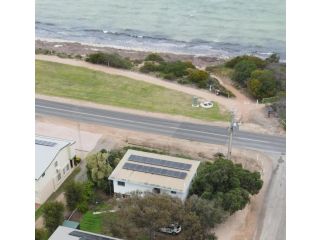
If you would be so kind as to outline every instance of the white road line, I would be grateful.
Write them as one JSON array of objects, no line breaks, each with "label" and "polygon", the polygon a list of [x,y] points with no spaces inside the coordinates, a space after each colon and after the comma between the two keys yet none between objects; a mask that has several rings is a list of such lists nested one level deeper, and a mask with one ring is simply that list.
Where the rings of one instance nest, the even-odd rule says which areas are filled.
[{"label": "white road line", "polygon": [[[216,133],[212,133],[195,130],[189,129],[181,128],[166,126],[138,121],[136,121],[125,119],[118,118],[105,116],[101,115],[86,113],[70,110],[63,109],[59,108],[51,107],[40,105],[34,105],[37,107],[43,108],[50,109],[67,112],[90,116],[96,117],[100,117],[102,118],[115,120],[133,123],[138,123],[143,125],[147,125],[153,127],[157,127],[168,128],[176,130],[183,130],[191,132],[195,132],[198,133],[211,135],[223,137],[227,137],[227,135],[220,134]],[[270,143],[271,142],[259,140],[241,137],[234,137],[237,139],[247,140],[249,141],[266,143]]]}]

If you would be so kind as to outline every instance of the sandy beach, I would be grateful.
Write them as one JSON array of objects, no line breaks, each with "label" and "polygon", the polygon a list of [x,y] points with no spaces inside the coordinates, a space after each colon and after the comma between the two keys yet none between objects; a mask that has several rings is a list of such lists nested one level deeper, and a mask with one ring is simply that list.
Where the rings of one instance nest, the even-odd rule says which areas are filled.
[{"label": "sandy beach", "polygon": [[[57,53],[61,53],[73,55],[73,56],[78,55],[84,56],[88,54],[100,51],[110,53],[116,53],[123,57],[126,57],[132,60],[143,60],[147,55],[151,53],[150,51],[139,50],[129,49],[124,49],[108,47],[102,45],[88,44],[81,43],[61,40],[49,39],[36,39],[35,44],[35,49],[43,49],[53,51]],[[196,55],[190,55],[174,53],[164,52],[158,52],[165,60],[172,61],[180,60],[183,61],[191,61],[192,63],[200,68],[204,68],[210,65],[217,65],[223,63],[224,59],[216,57],[212,57]]]}]

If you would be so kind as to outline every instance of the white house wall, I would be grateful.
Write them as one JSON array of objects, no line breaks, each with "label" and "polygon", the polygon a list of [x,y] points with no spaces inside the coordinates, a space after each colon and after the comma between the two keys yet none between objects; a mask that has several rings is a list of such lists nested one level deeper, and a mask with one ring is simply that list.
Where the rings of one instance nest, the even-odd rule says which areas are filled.
[{"label": "white house wall", "polygon": [[[71,146],[66,146],[68,147],[63,148],[57,155],[55,159],[46,170],[44,176],[35,181],[36,201],[36,203],[41,204],[43,204],[53,192],[57,190],[59,187],[64,181],[71,173],[73,169],[70,165],[70,160],[74,155],[74,151]],[[56,170],[56,169],[60,169],[61,177],[61,178],[58,182],[58,174]],[[64,172],[63,174],[63,170],[67,165],[69,165],[69,170]],[[56,168],[55,166],[55,162],[58,162],[58,166]]]},{"label": "white house wall", "polygon": [[[142,185],[135,184],[133,183],[125,182],[125,186],[122,186],[118,185],[118,181],[116,180],[113,181],[114,192],[120,194],[130,194],[130,192],[137,191],[145,192],[147,191],[152,192],[153,188],[155,188],[154,186]],[[174,197],[177,197],[183,200],[185,200],[187,196],[188,192],[176,192],[176,194],[172,194],[171,191],[172,190],[162,189],[160,187],[160,192],[163,193],[165,193]]]}]

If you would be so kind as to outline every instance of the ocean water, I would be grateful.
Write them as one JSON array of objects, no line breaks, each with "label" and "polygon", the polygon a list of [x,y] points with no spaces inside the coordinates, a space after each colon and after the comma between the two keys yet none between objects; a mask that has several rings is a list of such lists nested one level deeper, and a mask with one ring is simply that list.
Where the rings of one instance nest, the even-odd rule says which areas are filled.
[{"label": "ocean water", "polygon": [[90,0],[36,0],[36,24],[36,38],[56,39],[65,40],[123,48],[141,49],[155,51],[160,51],[224,57],[245,54],[254,54],[264,57],[273,52],[279,53],[282,60],[285,60],[285,48],[286,44],[285,33],[285,0],[161,0]]}]

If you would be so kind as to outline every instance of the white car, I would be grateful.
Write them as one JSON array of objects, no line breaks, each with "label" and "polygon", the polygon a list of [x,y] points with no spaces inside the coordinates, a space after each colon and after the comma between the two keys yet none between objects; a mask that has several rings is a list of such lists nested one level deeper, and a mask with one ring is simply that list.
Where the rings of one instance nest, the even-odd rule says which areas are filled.
[{"label": "white car", "polygon": [[209,101],[203,101],[205,102],[201,102],[200,105],[202,108],[212,108],[213,107],[213,103]]},{"label": "white car", "polygon": [[169,226],[165,227],[159,229],[160,231],[161,232],[170,234],[175,235],[180,233],[181,231],[182,230],[180,225],[178,224],[170,224]]}]

